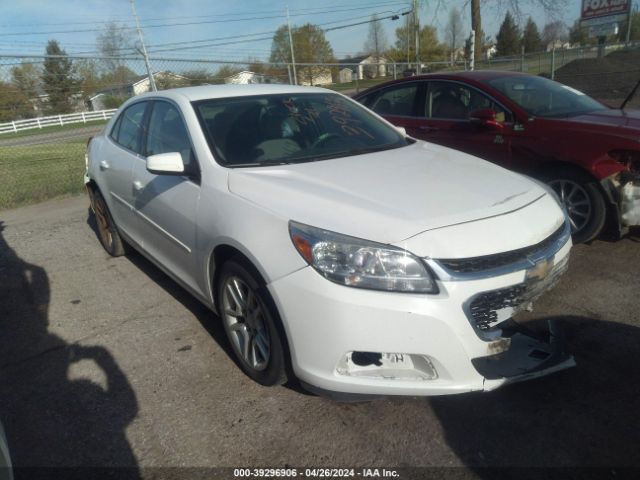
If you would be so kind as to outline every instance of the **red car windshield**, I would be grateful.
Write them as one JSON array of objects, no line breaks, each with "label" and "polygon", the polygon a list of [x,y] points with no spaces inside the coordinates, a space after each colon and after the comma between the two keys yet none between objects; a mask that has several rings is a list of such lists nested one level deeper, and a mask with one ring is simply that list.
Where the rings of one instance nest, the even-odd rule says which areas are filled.
[{"label": "red car windshield", "polygon": [[484,82],[498,90],[533,116],[553,118],[570,117],[608,108],[581,92],[573,88],[539,76],[517,76],[501,77],[488,80]]}]

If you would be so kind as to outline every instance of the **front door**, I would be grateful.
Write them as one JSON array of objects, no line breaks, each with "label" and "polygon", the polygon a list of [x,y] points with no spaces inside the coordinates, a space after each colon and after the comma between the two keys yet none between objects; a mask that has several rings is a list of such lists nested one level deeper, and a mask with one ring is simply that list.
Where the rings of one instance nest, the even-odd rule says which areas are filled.
[{"label": "front door", "polygon": [[[145,157],[137,159],[133,173],[133,187],[135,194],[135,207],[138,218],[138,227],[143,249],[193,289],[198,290],[197,275],[196,227],[196,217],[200,196],[199,171],[190,139],[178,107],[166,101],[154,101],[149,118],[145,148]],[[156,154],[178,152],[182,155],[186,175],[157,175],[149,172],[146,167],[146,157]]]},{"label": "front door", "polygon": [[[511,161],[511,141],[513,134],[513,118],[511,113],[499,104],[483,93],[476,89],[463,83],[441,80],[428,82],[425,98],[425,124],[418,138],[462,151],[504,166],[509,168]],[[494,128],[478,124],[470,120],[470,115],[474,110],[488,109],[495,110],[497,119],[502,125],[501,129]]]}]

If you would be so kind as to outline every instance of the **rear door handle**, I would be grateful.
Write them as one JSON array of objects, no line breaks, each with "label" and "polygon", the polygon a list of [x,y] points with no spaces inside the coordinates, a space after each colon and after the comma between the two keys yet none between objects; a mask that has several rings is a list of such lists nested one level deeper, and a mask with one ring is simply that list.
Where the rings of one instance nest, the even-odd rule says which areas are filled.
[{"label": "rear door handle", "polygon": [[109,163],[105,160],[101,160],[99,164],[100,169],[103,170],[109,169]]},{"label": "rear door handle", "polygon": [[133,182],[133,185],[134,189],[138,191],[142,189],[144,186],[141,181],[137,180]]},{"label": "rear door handle", "polygon": [[437,127],[430,126],[424,125],[422,125],[418,127],[420,131],[421,130],[427,132],[437,131],[440,129]]}]

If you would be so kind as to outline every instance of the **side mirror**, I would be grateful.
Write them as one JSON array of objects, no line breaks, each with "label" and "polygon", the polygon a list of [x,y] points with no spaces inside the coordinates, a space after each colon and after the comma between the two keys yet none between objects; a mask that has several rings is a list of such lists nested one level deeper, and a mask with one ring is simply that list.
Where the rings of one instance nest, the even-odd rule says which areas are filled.
[{"label": "side mirror", "polygon": [[405,127],[399,126],[395,126],[396,130],[404,137],[408,136],[407,135],[407,133]]},{"label": "side mirror", "polygon": [[497,120],[497,113],[492,109],[482,109],[473,111],[469,114],[469,118],[472,123],[485,127],[496,130],[501,130],[505,127],[502,123]]},{"label": "side mirror", "polygon": [[146,166],[148,171],[157,175],[184,175],[184,165],[181,154],[178,152],[170,152],[148,156]]}]

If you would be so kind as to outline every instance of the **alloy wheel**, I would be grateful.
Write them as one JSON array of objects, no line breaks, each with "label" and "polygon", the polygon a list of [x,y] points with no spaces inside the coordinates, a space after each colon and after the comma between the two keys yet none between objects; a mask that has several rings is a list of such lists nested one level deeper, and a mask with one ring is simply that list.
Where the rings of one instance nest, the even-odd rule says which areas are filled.
[{"label": "alloy wheel", "polygon": [[590,220],[592,208],[590,197],[584,188],[578,183],[571,180],[559,179],[550,181],[549,184],[557,194],[565,207],[569,216],[573,235],[586,227]]},{"label": "alloy wheel", "polygon": [[225,324],[234,347],[242,359],[248,366],[257,371],[262,371],[268,367],[270,355],[270,338],[265,318],[265,314],[256,294],[252,290],[242,279],[236,276],[230,276],[225,281],[223,288],[223,316]]}]

